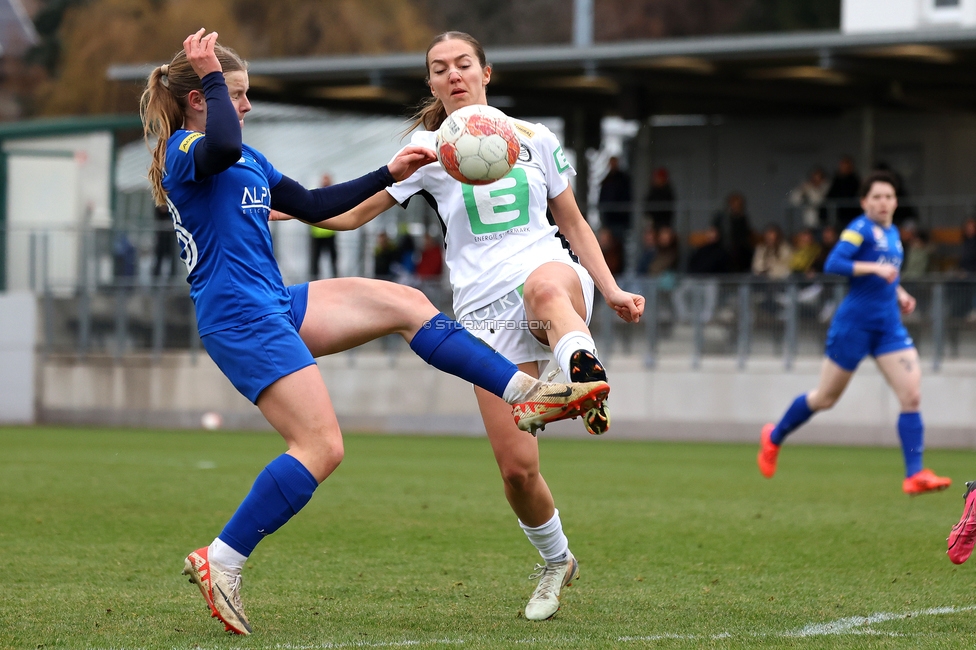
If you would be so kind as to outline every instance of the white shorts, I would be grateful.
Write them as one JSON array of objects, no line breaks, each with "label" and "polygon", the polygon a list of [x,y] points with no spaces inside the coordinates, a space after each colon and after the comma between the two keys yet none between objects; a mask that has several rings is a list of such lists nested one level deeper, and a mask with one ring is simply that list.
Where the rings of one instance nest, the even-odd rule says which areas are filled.
[{"label": "white shorts", "polygon": [[[553,358],[549,346],[540,342],[530,330],[534,324],[527,322],[520,286],[504,296],[487,305],[460,316],[457,320],[463,324],[468,331],[514,363],[518,364],[536,361],[548,362]],[[580,279],[586,312],[585,321],[588,326],[592,314],[594,294],[594,282],[586,269],[577,263],[569,261],[555,260],[566,264],[575,270]],[[540,323],[536,329],[546,329],[545,325]]]}]

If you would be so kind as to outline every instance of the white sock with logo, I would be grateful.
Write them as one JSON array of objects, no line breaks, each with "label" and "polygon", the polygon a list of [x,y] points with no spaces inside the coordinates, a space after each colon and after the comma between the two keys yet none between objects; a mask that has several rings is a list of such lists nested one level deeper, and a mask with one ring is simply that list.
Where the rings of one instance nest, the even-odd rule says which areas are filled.
[{"label": "white sock with logo", "polygon": [[557,508],[552,518],[541,526],[534,528],[527,526],[519,519],[519,524],[529,540],[538,551],[547,564],[565,562],[569,553],[568,540],[563,531]]},{"label": "white sock with logo", "polygon": [[596,348],[594,340],[588,333],[580,331],[573,331],[562,336],[552,349],[556,360],[559,367],[567,377],[567,381],[571,381],[570,364],[572,354],[581,349],[593,353],[596,357]]},{"label": "white sock with logo", "polygon": [[209,547],[208,557],[210,562],[218,564],[221,569],[228,573],[235,575],[240,574],[244,564],[247,560],[247,556],[243,555],[218,538],[216,538]]},{"label": "white sock with logo", "polygon": [[526,401],[541,383],[538,379],[534,378],[522,371],[517,371],[510,380],[503,393],[502,398],[509,404],[515,404]]}]

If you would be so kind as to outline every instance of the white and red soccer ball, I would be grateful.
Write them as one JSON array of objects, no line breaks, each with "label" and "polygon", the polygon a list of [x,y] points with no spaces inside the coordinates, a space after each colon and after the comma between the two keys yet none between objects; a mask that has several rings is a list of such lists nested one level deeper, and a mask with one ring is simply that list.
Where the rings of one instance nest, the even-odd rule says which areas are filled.
[{"label": "white and red soccer ball", "polygon": [[507,175],[515,165],[520,151],[520,143],[511,119],[501,111],[486,105],[470,105],[458,109],[446,118],[437,133],[436,144],[438,159],[447,173],[460,182],[473,185],[481,185],[491,183]]},{"label": "white and red soccer ball", "polygon": [[223,425],[223,418],[219,413],[212,411],[203,414],[201,418],[201,425],[203,429],[211,431],[220,429]]}]

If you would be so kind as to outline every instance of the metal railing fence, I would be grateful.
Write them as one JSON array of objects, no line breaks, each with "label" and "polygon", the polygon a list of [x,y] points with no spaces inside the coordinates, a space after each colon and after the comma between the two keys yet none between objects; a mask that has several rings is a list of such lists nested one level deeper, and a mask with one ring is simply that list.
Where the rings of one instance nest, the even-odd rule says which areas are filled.
[{"label": "metal railing fence", "polygon": [[[155,246],[157,232],[173,237],[165,223],[160,229],[47,229],[11,230],[6,234],[21,257],[18,267],[8,266],[8,274],[40,298],[41,350],[44,354],[107,355],[148,354],[157,359],[168,350],[199,352],[201,347],[184,267],[173,251],[160,261]],[[661,357],[686,357],[691,367],[699,367],[705,358],[733,358],[741,369],[754,356],[782,358],[784,368],[790,368],[798,357],[822,356],[825,337],[833,313],[846,291],[846,280],[836,276],[798,277],[776,282],[742,274],[705,277],[668,273],[655,277],[620,276],[622,287],[646,296],[646,317],[637,326],[621,322],[597,295],[591,325],[602,355],[639,354],[647,367],[654,367]],[[947,358],[976,358],[976,276],[932,274],[902,284],[918,299],[918,310],[903,319],[924,360],[937,370]],[[450,314],[451,292],[444,279],[416,283],[438,308]],[[395,356],[408,348],[390,337],[372,345]]]}]

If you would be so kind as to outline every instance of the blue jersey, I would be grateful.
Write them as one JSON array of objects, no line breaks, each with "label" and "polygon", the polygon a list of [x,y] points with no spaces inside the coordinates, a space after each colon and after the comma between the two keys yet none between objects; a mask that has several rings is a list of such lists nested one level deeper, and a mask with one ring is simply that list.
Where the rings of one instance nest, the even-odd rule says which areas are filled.
[{"label": "blue jersey", "polygon": [[850,290],[838,309],[834,319],[843,323],[857,324],[863,327],[883,329],[889,329],[901,326],[901,317],[897,299],[897,282],[890,283],[875,274],[853,276],[853,262],[859,261],[885,263],[901,268],[904,256],[898,228],[894,225],[884,228],[863,215],[851,222],[841,234],[840,240],[831,252],[825,264],[825,272],[839,273],[850,276]]},{"label": "blue jersey", "polygon": [[179,129],[167,142],[164,177],[162,183],[168,195],[167,202],[182,249],[181,257],[187,266],[191,297],[195,304],[200,336],[234,327],[274,313],[289,313],[291,302],[273,253],[272,240],[268,224],[271,200],[270,188],[278,184],[283,176],[258,152],[244,144],[240,161],[221,173],[197,180],[193,149],[205,134]]}]

